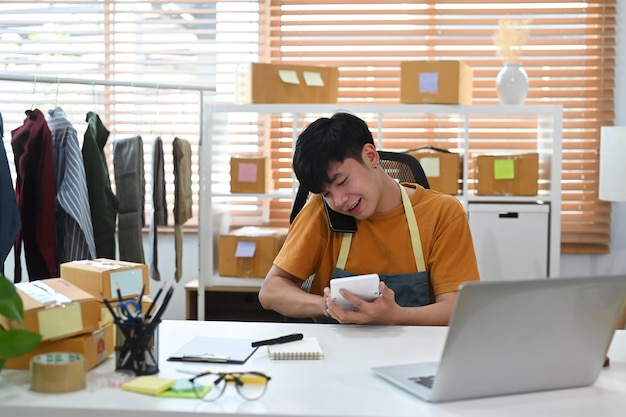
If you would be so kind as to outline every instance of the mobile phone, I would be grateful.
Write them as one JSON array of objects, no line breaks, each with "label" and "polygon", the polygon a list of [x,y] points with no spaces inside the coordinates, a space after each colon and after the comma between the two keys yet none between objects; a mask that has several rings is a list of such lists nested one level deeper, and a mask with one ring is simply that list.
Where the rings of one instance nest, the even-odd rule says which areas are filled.
[{"label": "mobile phone", "polygon": [[335,303],[343,309],[355,311],[355,307],[342,296],[339,292],[340,289],[346,289],[356,296],[370,302],[375,299],[380,295],[379,288],[380,279],[378,274],[366,274],[340,278],[334,278],[330,280],[331,297]]},{"label": "mobile phone", "polygon": [[323,200],[328,220],[329,220],[330,227],[334,232],[349,233],[355,233],[357,229],[356,219],[354,217],[341,213],[335,211],[330,208],[325,200]]}]

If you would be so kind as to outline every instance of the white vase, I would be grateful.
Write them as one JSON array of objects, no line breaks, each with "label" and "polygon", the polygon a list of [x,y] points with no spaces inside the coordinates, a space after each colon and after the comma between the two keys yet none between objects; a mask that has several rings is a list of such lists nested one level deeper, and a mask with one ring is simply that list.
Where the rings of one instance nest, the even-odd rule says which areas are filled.
[{"label": "white vase", "polygon": [[519,63],[506,63],[499,72],[496,79],[496,88],[499,99],[502,104],[523,104],[527,96],[528,90],[528,77],[526,73]]}]

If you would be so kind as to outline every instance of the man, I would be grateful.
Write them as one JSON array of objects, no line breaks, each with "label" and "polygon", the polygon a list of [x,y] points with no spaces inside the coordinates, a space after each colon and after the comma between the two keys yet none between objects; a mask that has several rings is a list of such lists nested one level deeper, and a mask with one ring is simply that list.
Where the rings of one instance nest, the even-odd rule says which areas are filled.
[{"label": "man", "polygon": [[[331,322],[365,324],[369,323],[405,325],[447,325],[461,282],[480,280],[466,212],[454,197],[412,184],[399,184],[382,169],[372,136],[366,123],[356,116],[346,113],[338,113],[329,118],[320,118],[303,130],[296,143],[293,160],[293,169],[301,185],[314,193],[292,224],[287,238],[259,292],[259,299],[263,307],[293,318],[314,317],[319,322]],[[342,310],[330,297],[329,284],[331,278],[377,272],[382,279],[379,288],[381,296],[369,303],[343,290],[342,294],[357,310],[351,311]],[[324,206],[324,201],[335,211],[354,217],[358,226],[355,234],[331,231]],[[300,284],[311,275],[313,280],[310,292],[303,291]]]}]

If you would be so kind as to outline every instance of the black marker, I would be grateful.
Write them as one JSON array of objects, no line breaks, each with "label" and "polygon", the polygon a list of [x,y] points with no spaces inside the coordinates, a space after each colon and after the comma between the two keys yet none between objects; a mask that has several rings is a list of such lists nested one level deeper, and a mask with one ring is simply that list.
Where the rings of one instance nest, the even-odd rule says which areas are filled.
[{"label": "black marker", "polygon": [[294,341],[303,340],[303,333],[295,333],[290,335],[282,336],[277,338],[258,341],[252,342],[251,346],[256,347],[268,345],[272,345],[285,343]]}]

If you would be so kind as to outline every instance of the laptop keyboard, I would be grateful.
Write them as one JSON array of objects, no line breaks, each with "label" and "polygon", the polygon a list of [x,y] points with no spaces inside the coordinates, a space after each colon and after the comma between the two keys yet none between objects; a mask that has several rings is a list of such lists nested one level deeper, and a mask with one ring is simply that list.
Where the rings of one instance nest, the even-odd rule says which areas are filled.
[{"label": "laptop keyboard", "polygon": [[434,382],[435,376],[431,375],[429,376],[412,377],[408,379],[413,382],[424,386],[431,389]]}]

